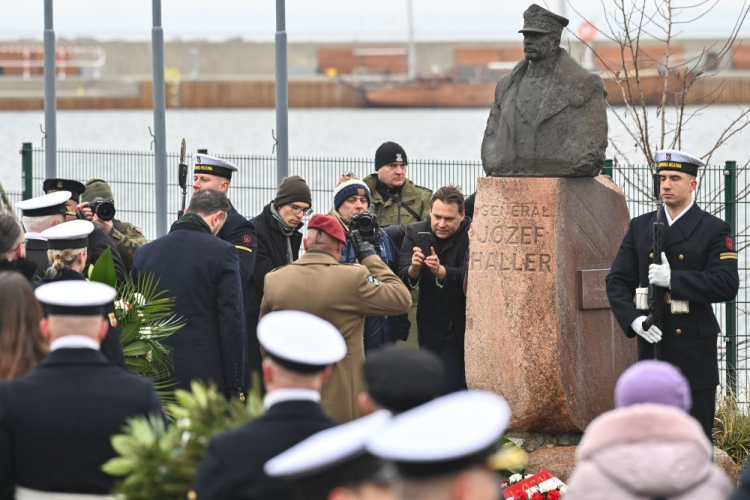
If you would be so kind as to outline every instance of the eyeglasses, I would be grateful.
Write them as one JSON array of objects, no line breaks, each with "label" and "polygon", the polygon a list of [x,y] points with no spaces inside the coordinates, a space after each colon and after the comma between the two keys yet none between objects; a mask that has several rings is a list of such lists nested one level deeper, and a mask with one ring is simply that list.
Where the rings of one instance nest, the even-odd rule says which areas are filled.
[{"label": "eyeglasses", "polygon": [[300,214],[304,216],[306,216],[312,214],[313,210],[309,207],[304,208],[298,206],[294,204],[290,204],[289,207],[293,214]]}]

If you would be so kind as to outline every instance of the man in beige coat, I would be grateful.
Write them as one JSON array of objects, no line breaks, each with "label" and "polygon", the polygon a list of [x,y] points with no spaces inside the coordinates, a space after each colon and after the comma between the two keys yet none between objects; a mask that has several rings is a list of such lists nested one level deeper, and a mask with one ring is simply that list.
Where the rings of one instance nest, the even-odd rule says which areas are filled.
[{"label": "man in beige coat", "polygon": [[401,281],[378,256],[373,246],[363,240],[356,230],[351,234],[359,264],[339,264],[342,246],[346,241],[341,225],[334,217],[317,214],[309,222],[307,235],[303,242],[306,253],[295,262],[267,274],[265,280],[265,292],[261,306],[260,316],[279,310],[299,310],[316,315],[332,323],[341,333],[347,345],[347,355],[343,360],[335,364],[329,381],[322,389],[322,407],[340,424],[360,417],[357,398],[362,389],[361,364],[364,359],[364,322],[366,316],[403,314],[411,305],[410,293]]}]

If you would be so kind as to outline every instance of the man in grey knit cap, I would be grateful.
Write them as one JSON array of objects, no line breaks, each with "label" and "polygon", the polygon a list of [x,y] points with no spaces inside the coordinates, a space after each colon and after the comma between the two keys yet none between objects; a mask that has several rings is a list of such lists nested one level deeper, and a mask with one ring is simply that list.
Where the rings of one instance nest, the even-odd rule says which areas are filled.
[{"label": "man in grey knit cap", "polygon": [[257,251],[255,267],[249,288],[250,292],[248,314],[248,342],[249,354],[248,365],[251,372],[260,374],[262,360],[256,332],[260,307],[264,291],[264,282],[266,274],[278,267],[292,263],[298,259],[302,236],[300,229],[303,225],[303,218],[311,212],[312,197],[310,189],[305,180],[295,175],[284,178],[277,191],[275,198],[265,206],[261,214],[252,220],[257,231]]}]

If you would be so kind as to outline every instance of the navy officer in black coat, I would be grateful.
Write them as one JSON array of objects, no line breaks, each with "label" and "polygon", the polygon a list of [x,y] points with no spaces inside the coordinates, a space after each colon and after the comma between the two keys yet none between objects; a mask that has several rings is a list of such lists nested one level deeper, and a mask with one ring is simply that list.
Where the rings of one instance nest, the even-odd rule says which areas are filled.
[{"label": "navy officer in black coat", "polygon": [[[254,332],[255,324],[250,325],[250,320],[253,315],[251,301],[253,285],[252,280],[257,258],[257,234],[255,224],[240,214],[230,202],[229,214],[217,237],[235,246],[239,259],[243,299],[243,305],[246,324],[245,329],[250,336],[250,329]],[[193,193],[203,189],[215,189],[227,194],[231,183],[232,175],[239,170],[236,165],[228,161],[206,154],[195,154],[192,158],[194,173]],[[246,376],[250,374],[248,369]]]},{"label": "navy officer in black coat", "polygon": [[41,286],[34,292],[46,311],[40,326],[42,334],[51,341],[49,355],[32,371],[19,378],[0,383],[0,498],[14,498],[13,493],[20,499],[24,493],[35,498],[51,492],[74,494],[108,495],[117,479],[101,471],[101,466],[116,455],[109,439],[119,433],[129,418],[153,414],[163,416],[160,402],[150,382],[111,364],[99,351],[100,341],[107,332],[109,322],[103,317],[105,305],[113,301],[116,290],[104,284],[84,281],[62,281]]},{"label": "navy officer in black coat", "polygon": [[218,190],[206,189],[193,194],[187,213],[173,224],[169,233],[139,248],[136,252],[132,269],[134,279],[152,272],[159,280],[158,288],[175,298],[174,314],[185,320],[186,325],[162,342],[172,349],[174,376],[178,388],[189,389],[192,379],[215,383],[220,391],[228,397],[239,397],[246,392],[247,384],[245,375],[246,355],[246,340],[238,253],[234,246],[216,237],[227,217],[230,205],[225,194]]},{"label": "navy officer in black coat", "polygon": [[[661,342],[662,359],[679,367],[690,382],[693,404],[690,414],[699,421],[710,440],[715,410],[715,394],[719,379],[717,355],[717,337],[721,329],[710,304],[734,300],[739,289],[738,256],[728,224],[703,210],[693,201],[693,194],[696,188],[698,168],[704,165],[700,159],[680,151],[666,150],[657,152],[655,156],[663,206],[659,207],[660,216],[666,227],[661,265],[653,263],[653,226],[657,213],[650,212],[632,220],[606,280],[606,290],[614,314],[628,338],[638,336],[639,359],[654,359],[654,342]],[[643,323],[649,311],[642,302],[637,309],[634,299],[637,288],[646,288],[650,283],[668,290],[662,328],[653,325],[645,331]]]},{"label": "navy officer in black coat", "polygon": [[330,373],[331,366],[346,356],[346,345],[339,331],[330,323],[314,315],[299,311],[280,311],[266,315],[257,327],[259,340],[268,355],[263,362],[263,371],[267,392],[264,402],[266,413],[258,419],[211,439],[206,456],[200,465],[195,479],[195,490],[198,499],[225,500],[280,500],[291,499],[291,491],[281,479],[268,477],[263,470],[265,462],[314,434],[336,425],[320,406],[320,389]]}]

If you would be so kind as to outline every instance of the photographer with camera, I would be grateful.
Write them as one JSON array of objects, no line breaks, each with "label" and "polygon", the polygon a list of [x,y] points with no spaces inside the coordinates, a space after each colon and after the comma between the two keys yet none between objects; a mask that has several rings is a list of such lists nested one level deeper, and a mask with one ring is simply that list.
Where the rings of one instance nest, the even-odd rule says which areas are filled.
[{"label": "photographer with camera", "polygon": [[[347,241],[343,248],[340,263],[357,263],[355,246],[352,240],[354,231],[364,240],[372,244],[380,258],[394,273],[398,273],[398,251],[388,234],[379,227],[377,216],[368,212],[371,199],[370,190],[364,182],[351,174],[343,174],[334,193],[334,208],[331,212],[342,226]],[[408,338],[410,324],[407,313],[396,316],[372,316],[366,318],[364,333],[365,350],[370,351]]]},{"label": "photographer with camera", "polygon": [[[48,195],[64,191],[70,196],[65,203],[64,214],[64,220],[57,222],[51,221],[46,218],[32,218],[24,219],[24,225],[27,232],[40,232],[58,223],[79,219],[88,220],[93,219],[89,208],[89,216],[81,210],[81,203],[86,187],[78,181],[67,179],[52,178],[44,181],[42,190]],[[114,239],[107,235],[100,220],[93,220],[95,228],[88,238],[87,259],[84,275],[88,275],[89,266],[94,265],[100,256],[109,248],[114,262],[117,283],[123,283],[127,272],[123,261]],[[35,245],[40,247],[34,251],[39,255],[43,270],[47,270],[51,263],[47,257],[46,242],[34,241]]]},{"label": "photographer with camera", "polygon": [[133,224],[116,219],[115,199],[110,186],[106,181],[99,179],[90,179],[85,185],[85,190],[80,197],[82,202],[78,207],[79,213],[83,214],[88,220],[100,224],[103,230],[114,242],[116,247],[122,258],[125,268],[130,272],[135,254],[137,249],[148,242],[140,229]]}]

